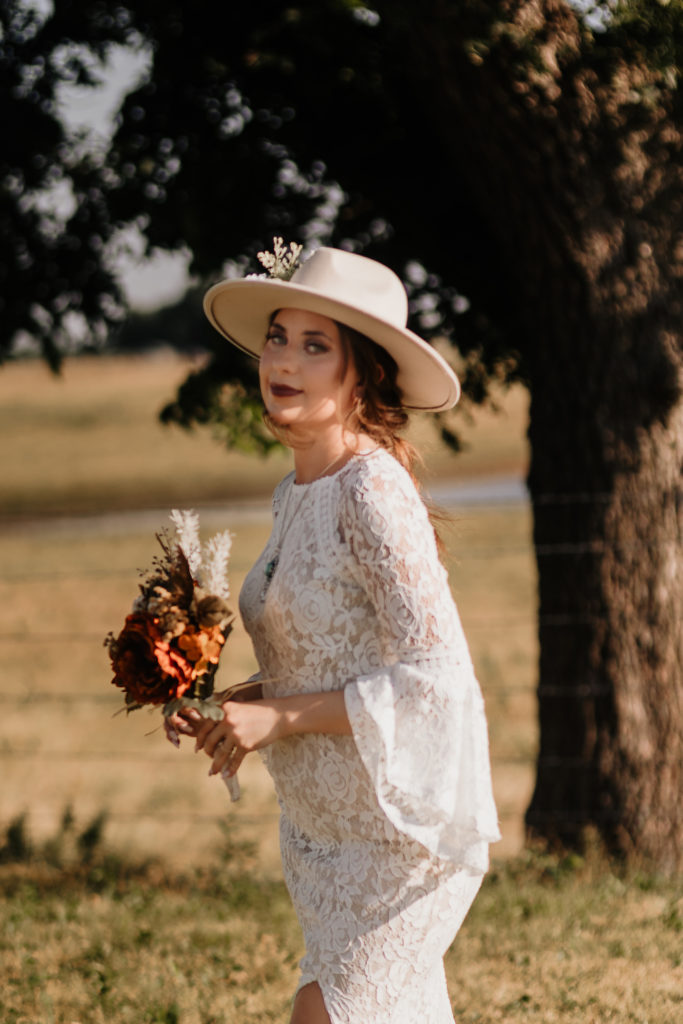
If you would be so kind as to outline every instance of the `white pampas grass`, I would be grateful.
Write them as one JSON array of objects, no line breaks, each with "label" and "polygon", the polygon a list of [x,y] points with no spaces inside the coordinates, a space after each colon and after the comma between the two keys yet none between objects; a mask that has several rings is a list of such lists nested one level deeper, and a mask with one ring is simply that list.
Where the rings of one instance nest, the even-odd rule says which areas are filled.
[{"label": "white pampas grass", "polygon": [[199,516],[194,510],[181,510],[174,509],[169,516],[176,527],[176,542],[186,556],[192,575],[207,592],[219,596],[227,601],[230,594],[227,572],[232,543],[232,536],[228,530],[215,535],[202,547],[199,537]]},{"label": "white pampas grass", "polygon": [[210,593],[218,595],[227,601],[230,595],[229,583],[227,575],[227,570],[232,543],[232,536],[228,530],[216,535],[207,542],[204,549],[204,587]]},{"label": "white pampas grass", "polygon": [[195,575],[199,572],[202,562],[201,547],[199,539],[199,521],[198,514],[193,510],[183,510],[173,509],[169,517],[176,527],[177,542],[187,559],[191,572]]}]

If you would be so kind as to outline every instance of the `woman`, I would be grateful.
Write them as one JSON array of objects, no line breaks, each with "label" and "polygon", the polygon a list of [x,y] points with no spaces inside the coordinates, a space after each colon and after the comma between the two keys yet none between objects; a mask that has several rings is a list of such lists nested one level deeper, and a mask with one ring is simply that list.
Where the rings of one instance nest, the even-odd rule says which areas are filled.
[{"label": "woman", "polygon": [[430,522],[410,472],[411,448],[396,435],[410,408],[441,410],[454,405],[460,393],[456,376],[434,350],[406,328],[407,298],[400,280],[384,266],[358,255],[322,248],[287,280],[256,277],[219,283],[206,294],[205,309],[212,323],[231,341],[260,358],[260,383],[269,424],[293,449],[295,470],[274,491],[274,532],[243,585],[239,608],[254,645],[262,680],[245,700],[225,702],[222,722],[174,720],[212,759],[211,772],[233,775],[247,752],[259,749],[274,780],[281,809],[281,847],[285,877],[304,933],[307,948],[290,1024],[446,1024],[453,1021],[442,960],[472,902],[488,864],[488,843],[499,838],[491,787],[483,704]]}]

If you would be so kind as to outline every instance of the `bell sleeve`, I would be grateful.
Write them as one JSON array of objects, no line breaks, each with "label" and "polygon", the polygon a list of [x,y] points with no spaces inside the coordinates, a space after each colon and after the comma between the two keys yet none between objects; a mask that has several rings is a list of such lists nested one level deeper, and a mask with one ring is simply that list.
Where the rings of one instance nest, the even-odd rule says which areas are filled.
[{"label": "bell sleeve", "polygon": [[441,858],[479,875],[488,867],[488,844],[500,838],[491,783],[487,728],[483,700],[426,510],[408,475],[401,472],[396,480],[376,479],[371,486],[358,486],[341,498],[340,528],[356,577],[376,615],[376,627],[383,647],[382,666],[345,684],[345,703],[357,749],[374,787],[379,804],[394,827]]}]

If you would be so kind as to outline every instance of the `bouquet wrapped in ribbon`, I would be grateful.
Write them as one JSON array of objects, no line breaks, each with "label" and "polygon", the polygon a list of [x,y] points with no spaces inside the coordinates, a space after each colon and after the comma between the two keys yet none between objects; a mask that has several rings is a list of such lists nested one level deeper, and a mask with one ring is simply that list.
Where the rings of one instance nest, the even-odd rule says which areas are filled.
[{"label": "bouquet wrapped in ribbon", "polygon": [[[184,708],[193,708],[204,717],[219,721],[223,714],[220,702],[232,695],[233,689],[214,695],[214,680],[223,646],[232,629],[233,615],[228,605],[229,593],[227,570],[232,537],[227,531],[215,536],[203,547],[200,542],[198,517],[195,512],[174,510],[170,517],[175,526],[175,539],[166,531],[156,535],[163,553],[154,559],[151,568],[143,573],[140,591],[118,637],[111,633],[105,638],[114,675],[111,683],[125,692],[125,707],[128,712],[149,705],[161,705],[166,717]],[[223,777],[233,800],[239,798],[239,788],[236,778]]]}]

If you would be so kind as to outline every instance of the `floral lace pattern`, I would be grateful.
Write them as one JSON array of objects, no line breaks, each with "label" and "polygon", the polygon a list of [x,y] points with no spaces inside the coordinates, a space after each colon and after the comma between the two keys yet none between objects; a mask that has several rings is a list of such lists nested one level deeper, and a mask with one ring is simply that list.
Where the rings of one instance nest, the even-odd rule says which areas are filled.
[{"label": "floral lace pattern", "polygon": [[[264,692],[270,696],[343,689],[354,736],[297,735],[275,743],[262,752],[282,807],[281,842],[284,874],[307,941],[300,983],[319,982],[333,1024],[415,1024],[447,1024],[453,1020],[441,961],[469,908],[488,864],[488,844],[499,837],[491,788],[486,724],[482,698],[424,505],[405,471],[387,452],[355,456],[337,473],[302,486],[285,477],[274,494],[274,532],[245,582],[239,603],[264,679]],[[281,557],[268,589],[263,588],[265,568],[278,546]]]}]

